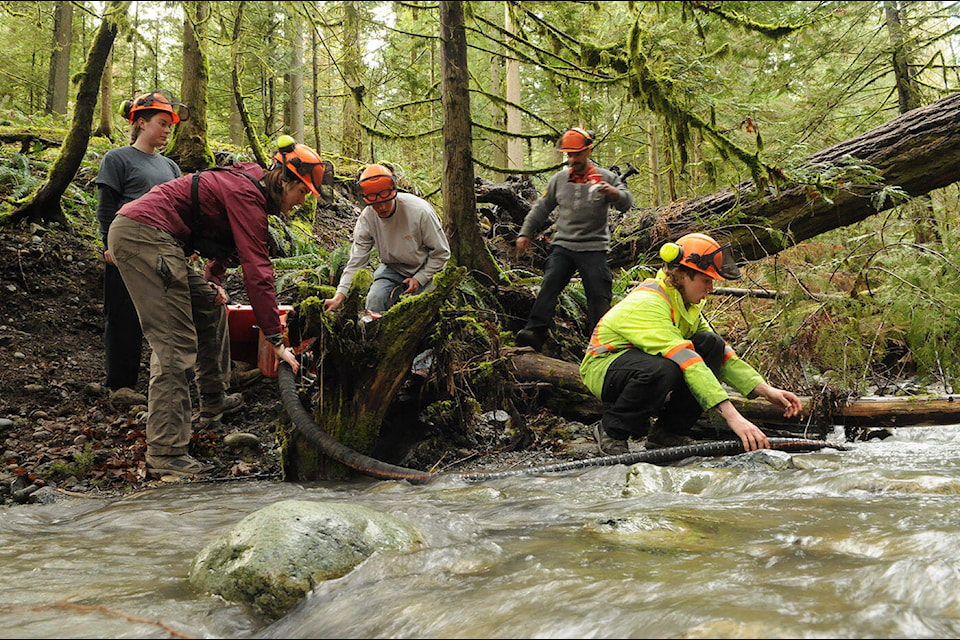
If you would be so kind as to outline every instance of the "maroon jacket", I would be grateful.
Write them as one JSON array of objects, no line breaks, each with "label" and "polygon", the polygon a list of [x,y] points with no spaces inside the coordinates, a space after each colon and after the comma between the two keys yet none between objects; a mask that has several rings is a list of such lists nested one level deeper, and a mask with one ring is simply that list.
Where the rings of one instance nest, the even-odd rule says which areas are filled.
[{"label": "maroon jacket", "polygon": [[[268,226],[265,195],[249,178],[234,170],[201,171],[198,197],[204,236],[229,245],[235,244],[247,294],[257,322],[265,335],[281,334],[282,326],[276,300],[274,273],[268,250]],[[194,212],[191,192],[193,173],[158,185],[139,198],[124,205],[117,214],[170,233],[186,251],[192,251],[194,235]],[[230,263],[221,259],[211,259],[206,266],[206,279],[219,284]],[[265,173],[257,163],[239,162],[230,167],[246,172],[260,181]]]}]

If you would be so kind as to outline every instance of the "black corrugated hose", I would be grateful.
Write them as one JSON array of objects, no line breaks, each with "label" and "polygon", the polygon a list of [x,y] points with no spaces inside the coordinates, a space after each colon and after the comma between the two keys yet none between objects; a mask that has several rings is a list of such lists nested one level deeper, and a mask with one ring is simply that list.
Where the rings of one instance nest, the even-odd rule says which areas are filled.
[{"label": "black corrugated hose", "polygon": [[[308,411],[303,407],[297,389],[295,376],[289,364],[281,361],[278,372],[278,382],[282,404],[297,430],[326,456],[369,477],[387,480],[405,480],[413,484],[423,484],[442,478],[457,478],[469,482],[479,482],[508,477],[563,472],[591,467],[644,462],[662,464],[680,460],[693,456],[723,456],[744,453],[744,448],[739,440],[717,441],[643,451],[509,470],[469,473],[432,473],[398,466],[371,458],[336,441],[317,425]],[[807,452],[827,448],[845,450],[843,446],[824,441],[799,438],[769,438],[772,449],[796,452]]]}]

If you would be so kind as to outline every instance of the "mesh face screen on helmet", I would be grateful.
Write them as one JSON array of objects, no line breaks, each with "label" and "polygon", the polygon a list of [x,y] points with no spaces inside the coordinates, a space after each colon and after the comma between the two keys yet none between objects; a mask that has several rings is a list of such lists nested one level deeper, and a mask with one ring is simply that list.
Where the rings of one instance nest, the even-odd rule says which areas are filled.
[{"label": "mesh face screen on helmet", "polygon": [[368,205],[387,202],[396,198],[397,193],[396,180],[392,171],[383,165],[373,164],[364,169],[359,178],[359,183],[363,200]]},{"label": "mesh face screen on helmet", "polygon": [[135,100],[125,102],[123,106],[123,114],[132,124],[135,120],[139,111],[155,111],[168,113],[172,120],[172,125],[189,119],[189,109],[183,104],[175,100],[170,93],[165,90],[159,90],[138,96]]},{"label": "mesh face screen on helmet", "polygon": [[694,233],[681,238],[676,242],[682,249],[682,255],[679,259],[679,263],[694,269],[719,280],[735,280],[740,278],[741,274],[732,254],[732,247],[728,244],[721,245],[712,238],[704,234]]},{"label": "mesh face screen on helmet", "polygon": [[284,176],[286,180],[298,179],[303,182],[314,195],[320,197],[319,186],[323,183],[325,166],[319,155],[311,148],[305,145],[293,143],[292,138],[290,143],[281,146],[272,159],[276,166],[282,166],[284,170]]},{"label": "mesh face screen on helmet", "polygon": [[594,141],[594,137],[593,133],[580,128],[570,128],[562,136],[558,145],[558,149],[563,152],[579,152],[592,147]]}]

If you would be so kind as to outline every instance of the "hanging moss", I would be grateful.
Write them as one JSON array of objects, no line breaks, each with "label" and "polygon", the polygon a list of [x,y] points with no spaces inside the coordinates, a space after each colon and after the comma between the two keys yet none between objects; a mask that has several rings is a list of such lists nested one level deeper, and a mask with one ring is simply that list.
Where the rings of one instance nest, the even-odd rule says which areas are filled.
[{"label": "hanging moss", "polygon": [[690,2],[684,4],[704,13],[718,17],[728,23],[746,30],[755,32],[773,40],[777,40],[791,34],[814,25],[833,14],[827,14],[823,16],[816,16],[805,22],[794,24],[760,23],[740,13],[724,8],[722,3],[708,2]]}]

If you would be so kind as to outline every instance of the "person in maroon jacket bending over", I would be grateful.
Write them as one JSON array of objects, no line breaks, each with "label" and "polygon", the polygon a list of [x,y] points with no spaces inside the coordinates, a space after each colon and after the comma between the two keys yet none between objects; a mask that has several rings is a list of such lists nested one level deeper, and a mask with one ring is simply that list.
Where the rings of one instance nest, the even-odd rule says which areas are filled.
[{"label": "person in maroon jacket bending over", "polygon": [[[149,475],[172,474],[190,478],[208,472],[213,466],[200,462],[187,452],[192,433],[190,386],[198,356],[198,337],[210,328],[198,326],[208,316],[194,311],[193,301],[222,278],[228,267],[242,266],[244,285],[257,322],[267,340],[275,347],[277,357],[298,371],[298,362],[293,351],[284,345],[272,263],[268,249],[268,215],[285,214],[303,203],[308,192],[318,197],[325,165],[314,149],[296,143],[288,136],[281,136],[271,167],[266,171],[256,163],[243,162],[193,173],[156,186],[141,197],[122,206],[109,230],[108,241],[117,267],[133,301],[146,338],[152,351],[148,395],[146,467]],[[209,259],[204,273],[193,270],[188,262],[195,253]]]}]

